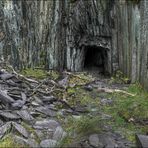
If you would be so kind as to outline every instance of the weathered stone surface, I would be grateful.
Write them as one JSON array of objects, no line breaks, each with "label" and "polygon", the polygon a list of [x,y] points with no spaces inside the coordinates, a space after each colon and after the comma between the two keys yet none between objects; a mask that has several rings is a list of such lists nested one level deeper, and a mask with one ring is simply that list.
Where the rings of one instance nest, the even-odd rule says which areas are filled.
[{"label": "weathered stone surface", "polygon": [[63,137],[64,132],[61,126],[58,126],[55,131],[53,135],[53,140],[54,140],[58,141],[62,139]]},{"label": "weathered stone surface", "polygon": [[27,130],[21,125],[14,122],[12,122],[12,124],[17,131],[25,137],[28,138],[29,134]]},{"label": "weathered stone surface", "polygon": [[16,120],[21,118],[17,115],[18,114],[8,112],[6,111],[0,111],[0,116],[7,120]]},{"label": "weathered stone surface", "polygon": [[14,75],[7,73],[2,74],[0,75],[0,79],[5,80],[7,80],[13,77]]},{"label": "weathered stone surface", "polygon": [[50,102],[50,103],[57,100],[54,96],[43,96],[43,100],[42,98],[43,102]]},{"label": "weathered stone surface", "polygon": [[17,111],[17,113],[23,120],[28,121],[32,121],[33,119],[33,118],[30,113],[26,110],[19,110],[21,111]]},{"label": "weathered stone surface", "polygon": [[11,122],[7,122],[6,124],[0,127],[0,139],[10,130],[11,126]]},{"label": "weathered stone surface", "polygon": [[19,100],[15,101],[12,105],[13,110],[14,109],[18,109],[22,108],[25,103],[26,102],[22,100]]},{"label": "weathered stone surface", "polygon": [[56,116],[56,112],[47,108],[46,106],[41,106],[43,107],[37,107],[36,110],[37,111],[46,115],[49,116],[53,117]]},{"label": "weathered stone surface", "polygon": [[94,135],[90,135],[89,140],[90,145],[97,148],[98,147],[103,147],[104,145],[103,146],[101,142],[100,144],[100,140],[97,134],[92,134]]},{"label": "weathered stone surface", "polygon": [[146,135],[138,135],[140,134],[136,135],[137,143],[138,147],[141,148],[147,148],[148,146],[148,136]]},{"label": "weathered stone surface", "polygon": [[52,148],[56,146],[57,142],[56,140],[48,139],[41,141],[40,146],[43,148]]},{"label": "weathered stone surface", "polygon": [[34,126],[34,128],[39,129],[50,129],[54,131],[56,130],[56,129],[59,125],[59,123],[57,122],[58,121],[45,119],[41,121],[36,121],[36,122]]},{"label": "weathered stone surface", "polygon": [[7,104],[5,103],[13,103],[14,101],[14,99],[7,95],[7,93],[1,90],[0,91],[0,99],[3,103]]}]

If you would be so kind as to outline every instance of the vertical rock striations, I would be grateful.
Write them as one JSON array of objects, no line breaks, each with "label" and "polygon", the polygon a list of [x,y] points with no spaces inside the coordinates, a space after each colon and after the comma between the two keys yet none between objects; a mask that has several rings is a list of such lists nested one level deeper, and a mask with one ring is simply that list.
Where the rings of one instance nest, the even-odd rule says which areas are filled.
[{"label": "vertical rock striations", "polygon": [[63,70],[65,68],[72,71],[79,71],[83,70],[88,46],[92,51],[95,46],[96,49],[103,50],[99,53],[105,53],[105,69],[110,73],[114,72],[118,68],[122,70],[125,74],[131,78],[133,82],[137,80],[141,82],[146,88],[148,83],[148,5],[148,1],[146,0],[135,1],[127,0],[118,0],[120,1],[112,0],[43,0],[39,1],[35,0],[34,1],[26,0],[19,1],[15,0],[0,0],[0,58],[11,63],[15,68],[34,67],[44,65],[46,68]]}]

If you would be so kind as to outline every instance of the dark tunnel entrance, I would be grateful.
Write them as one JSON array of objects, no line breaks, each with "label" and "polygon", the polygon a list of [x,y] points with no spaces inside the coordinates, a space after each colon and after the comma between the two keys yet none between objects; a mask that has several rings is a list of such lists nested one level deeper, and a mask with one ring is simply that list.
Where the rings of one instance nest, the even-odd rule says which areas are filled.
[{"label": "dark tunnel entrance", "polygon": [[107,50],[104,48],[96,46],[86,46],[84,49],[85,53],[84,68],[85,70],[94,71],[98,71],[96,72],[103,74],[104,76],[106,72],[107,74],[107,62],[108,64]]}]

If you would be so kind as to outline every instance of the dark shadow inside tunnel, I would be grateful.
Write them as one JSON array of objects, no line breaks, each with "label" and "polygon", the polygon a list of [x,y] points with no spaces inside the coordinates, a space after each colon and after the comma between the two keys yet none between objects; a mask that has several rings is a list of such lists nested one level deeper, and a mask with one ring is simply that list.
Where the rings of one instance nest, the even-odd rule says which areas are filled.
[{"label": "dark shadow inside tunnel", "polygon": [[98,71],[100,73],[105,74],[107,71],[107,65],[108,61],[107,54],[107,50],[104,48],[96,46],[85,46],[84,49],[85,53],[84,57],[85,55],[84,60],[84,69],[92,71]]}]

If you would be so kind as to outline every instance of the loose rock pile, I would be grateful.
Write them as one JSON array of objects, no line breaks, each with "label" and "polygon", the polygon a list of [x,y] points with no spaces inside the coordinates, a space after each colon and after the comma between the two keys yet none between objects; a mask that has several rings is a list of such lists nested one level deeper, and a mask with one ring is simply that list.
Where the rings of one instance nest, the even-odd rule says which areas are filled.
[{"label": "loose rock pile", "polygon": [[[80,115],[87,112],[87,110],[81,106],[71,107],[66,100],[59,98],[53,94],[57,92],[61,92],[65,91],[68,85],[68,73],[58,81],[54,81],[49,78],[39,81],[25,77],[16,73],[17,72],[10,73],[6,71],[1,69],[0,72],[0,139],[5,138],[6,135],[12,135],[13,139],[18,143],[22,145],[27,145],[30,147],[57,147],[59,143],[64,137],[68,136],[68,132],[67,134],[62,127],[60,122],[57,118],[59,114],[66,118],[66,115]],[[86,137],[86,138],[79,142],[69,146],[76,147],[127,147],[131,146],[131,143],[127,141],[120,135],[115,134],[110,132],[99,134],[95,133]],[[95,81],[82,87],[87,91],[91,91],[97,87],[104,87],[107,85],[102,81]],[[105,99],[101,101],[102,105],[113,103],[112,100]],[[112,118],[105,115],[101,114],[103,119],[108,119]],[[61,109],[57,108],[56,105],[61,105],[64,107]],[[72,86],[76,85],[71,83],[71,87]]]},{"label": "loose rock pile", "polygon": [[[51,96],[47,89],[51,88],[57,84],[53,81],[48,81],[47,79],[40,82],[35,80],[29,79],[10,73],[6,72],[5,70],[1,70],[0,73],[0,138],[6,137],[4,136],[9,133],[13,134],[13,139],[22,144],[28,145],[31,147],[35,147],[39,146],[44,147],[52,147],[56,145],[58,141],[62,139],[66,134],[60,124],[55,118],[58,110],[54,106],[54,102],[58,102],[57,98]],[[33,133],[28,129],[32,129]],[[40,142],[37,142],[37,137]],[[24,126],[27,125],[27,128]]]}]

